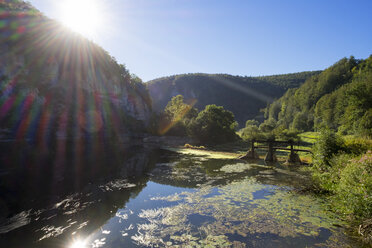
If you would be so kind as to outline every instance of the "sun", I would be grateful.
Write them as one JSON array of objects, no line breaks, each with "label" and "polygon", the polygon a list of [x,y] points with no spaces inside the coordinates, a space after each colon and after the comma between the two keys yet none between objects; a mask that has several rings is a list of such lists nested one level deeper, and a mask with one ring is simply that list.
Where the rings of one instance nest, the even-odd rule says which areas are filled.
[{"label": "sun", "polygon": [[60,20],[64,25],[77,32],[87,36],[91,36],[97,34],[103,26],[103,22],[104,18],[103,9],[99,0],[63,0],[58,3],[58,7],[60,14]]},{"label": "sun", "polygon": [[86,242],[82,240],[77,240],[73,242],[69,247],[70,248],[86,248]]}]

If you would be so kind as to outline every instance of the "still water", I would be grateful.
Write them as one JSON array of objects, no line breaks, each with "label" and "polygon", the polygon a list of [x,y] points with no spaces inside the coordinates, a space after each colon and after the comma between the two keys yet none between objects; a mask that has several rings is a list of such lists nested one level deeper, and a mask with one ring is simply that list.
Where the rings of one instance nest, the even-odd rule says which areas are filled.
[{"label": "still water", "polygon": [[276,164],[267,165],[260,161],[250,162],[184,150],[169,150],[139,146],[131,147],[117,143],[88,142],[59,140],[51,147],[26,144],[1,144],[0,169],[0,247],[62,247],[66,248],[101,247],[363,247],[348,236],[344,228],[346,224],[331,212],[323,199],[295,191],[310,182],[308,176],[297,168]]}]

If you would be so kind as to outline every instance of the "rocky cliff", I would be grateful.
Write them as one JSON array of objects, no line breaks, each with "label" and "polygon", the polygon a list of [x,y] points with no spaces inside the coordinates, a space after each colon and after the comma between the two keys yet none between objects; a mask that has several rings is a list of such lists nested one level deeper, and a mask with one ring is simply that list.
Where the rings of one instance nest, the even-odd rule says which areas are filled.
[{"label": "rocky cliff", "polygon": [[29,4],[22,1],[0,1],[0,128],[7,129],[9,134],[18,138],[34,138],[49,132],[56,132],[62,135],[77,135],[86,132],[101,132],[108,134],[139,131],[147,122],[151,111],[151,102],[147,89],[139,78],[129,73],[125,66],[120,64],[102,48],[78,34],[72,32],[44,16]]}]

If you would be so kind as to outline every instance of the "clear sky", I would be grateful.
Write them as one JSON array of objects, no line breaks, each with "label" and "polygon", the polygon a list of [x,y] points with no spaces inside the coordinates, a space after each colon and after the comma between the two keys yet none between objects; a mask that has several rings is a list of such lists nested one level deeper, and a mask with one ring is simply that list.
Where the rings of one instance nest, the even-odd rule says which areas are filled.
[{"label": "clear sky", "polygon": [[[226,73],[236,75],[249,76],[279,74],[309,70],[324,69],[343,57],[355,56],[357,58],[365,58],[372,54],[372,0],[170,0],[95,0],[100,2],[98,23],[95,32],[86,35],[104,48],[121,63],[125,64],[131,72],[136,74],[145,81],[159,77],[177,74],[197,72],[214,73]],[[59,20],[61,10],[57,3],[64,0],[30,0],[31,3],[49,17]]]}]

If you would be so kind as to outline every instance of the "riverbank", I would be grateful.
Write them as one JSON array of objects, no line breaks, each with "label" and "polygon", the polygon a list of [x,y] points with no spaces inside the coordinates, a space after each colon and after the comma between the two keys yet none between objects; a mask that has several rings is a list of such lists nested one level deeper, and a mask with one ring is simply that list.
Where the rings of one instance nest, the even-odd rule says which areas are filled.
[{"label": "riverbank", "polygon": [[372,245],[372,140],[365,138],[361,138],[350,136],[341,136],[329,131],[325,131],[319,138],[313,148],[313,166],[309,169],[313,177],[316,192],[326,194],[331,204],[333,211],[341,216],[354,226],[355,233],[358,233],[365,242]]}]

